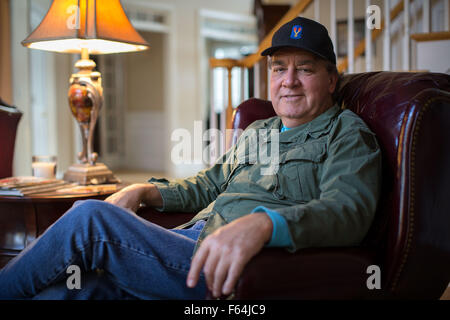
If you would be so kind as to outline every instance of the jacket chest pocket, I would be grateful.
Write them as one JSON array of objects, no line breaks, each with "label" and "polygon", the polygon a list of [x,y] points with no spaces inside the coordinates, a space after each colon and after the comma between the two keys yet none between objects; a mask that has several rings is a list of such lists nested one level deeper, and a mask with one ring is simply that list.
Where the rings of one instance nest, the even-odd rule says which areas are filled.
[{"label": "jacket chest pocket", "polygon": [[277,179],[276,174],[270,174],[270,170],[269,170],[267,165],[255,164],[250,164],[240,164],[233,173],[228,180],[227,185],[230,185],[231,191],[241,193],[268,192],[274,192],[277,185]]},{"label": "jacket chest pocket", "polygon": [[280,155],[280,165],[277,174],[277,187],[274,193],[277,198],[282,199],[286,199],[300,203],[307,202],[313,199],[318,199],[320,195],[319,184],[319,177],[321,170],[322,164],[326,156],[326,147],[325,143],[312,143],[294,148]]}]

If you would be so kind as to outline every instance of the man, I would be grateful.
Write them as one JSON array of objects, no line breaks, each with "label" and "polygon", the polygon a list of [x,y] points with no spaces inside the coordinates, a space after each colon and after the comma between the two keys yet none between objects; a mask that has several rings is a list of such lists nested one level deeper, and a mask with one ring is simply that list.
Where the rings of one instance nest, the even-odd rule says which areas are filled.
[{"label": "man", "polygon": [[[0,272],[0,298],[34,297],[39,298],[87,298],[202,299],[207,286],[216,297],[230,294],[247,262],[265,246],[283,247],[291,251],[307,247],[356,245],[361,242],[373,219],[379,192],[381,161],[379,148],[374,135],[357,115],[336,106],[333,97],[338,79],[335,54],[326,29],[320,23],[298,17],[284,25],[273,35],[272,46],[261,54],[268,55],[271,72],[270,86],[272,101],[277,117],[254,122],[244,133],[236,144],[213,166],[190,178],[168,181],[164,179],[150,179],[150,183],[132,185],[109,197],[104,202],[92,200],[77,203],[39,238]],[[279,155],[274,172],[261,174],[266,164],[247,161],[254,155],[246,146],[253,136],[262,129],[278,130]],[[141,203],[158,208],[162,211],[200,211],[191,221],[173,230],[162,228],[133,215]],[[67,270],[73,264],[83,269],[81,290],[67,290]],[[272,148],[275,143],[268,134],[262,140]]]}]

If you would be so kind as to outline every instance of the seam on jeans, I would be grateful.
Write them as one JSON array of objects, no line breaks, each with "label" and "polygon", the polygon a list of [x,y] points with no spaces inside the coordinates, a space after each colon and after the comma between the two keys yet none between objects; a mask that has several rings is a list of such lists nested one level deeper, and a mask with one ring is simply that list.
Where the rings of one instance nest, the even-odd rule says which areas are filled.
[{"label": "seam on jeans", "polygon": [[[128,285],[122,282],[119,278],[108,275],[107,276],[111,282],[112,282],[116,285],[122,290],[126,292],[126,293],[135,297],[138,299],[149,299],[145,297],[141,297],[142,295],[146,295],[146,292],[139,292],[136,296],[135,290],[136,292],[136,288],[131,287]],[[199,279],[199,283],[196,285],[199,286],[201,281],[202,282],[206,289],[206,281],[205,277],[203,273],[201,273]],[[159,295],[157,299],[173,299],[172,297],[168,296],[163,296]],[[173,271],[175,272],[182,273],[182,275],[186,275],[187,276],[186,272],[181,272],[181,270],[174,269]],[[157,297],[154,294],[153,297]]]},{"label": "seam on jeans", "polygon": [[71,258],[68,262],[63,264],[64,265],[60,270],[56,269],[57,270],[55,274],[54,275],[49,277],[46,281],[44,281],[43,285],[36,286],[36,291],[39,292],[45,289],[45,288],[49,286],[47,285],[53,283],[58,277],[64,273],[64,270],[67,270],[68,266],[72,265],[73,263],[76,259],[76,257]]},{"label": "seam on jeans", "polygon": [[89,242],[85,244],[84,244],[82,248],[79,247],[75,248],[81,252],[84,252],[87,247],[92,247],[95,243],[104,242],[110,243],[118,246],[124,248],[128,249],[137,253],[143,256],[154,259],[158,261],[163,265],[166,267],[176,270],[185,271],[189,271],[191,265],[187,265],[187,267],[178,264],[166,263],[164,260],[157,257],[149,253],[130,246],[119,241],[112,240],[106,239],[91,238]]}]

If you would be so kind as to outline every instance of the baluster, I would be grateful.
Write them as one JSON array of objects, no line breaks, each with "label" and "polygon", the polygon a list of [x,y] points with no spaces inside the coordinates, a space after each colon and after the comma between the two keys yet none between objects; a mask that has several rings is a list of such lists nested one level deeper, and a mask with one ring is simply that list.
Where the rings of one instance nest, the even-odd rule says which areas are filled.
[{"label": "baluster", "polygon": [[240,94],[239,101],[241,102],[246,100],[246,78],[245,74],[246,72],[246,68],[244,67],[240,67]]},{"label": "baluster", "polygon": [[444,31],[449,31],[449,0],[444,0]]},{"label": "baluster", "polygon": [[423,33],[429,33],[430,31],[430,0],[422,0],[423,2],[423,20],[422,18],[423,24]]},{"label": "baluster", "polygon": [[231,128],[231,118],[233,110],[232,103],[232,67],[227,67],[227,102],[226,113],[227,129]]},{"label": "baluster", "polygon": [[248,100],[249,99],[250,91],[250,87],[249,68],[245,67],[242,68],[243,72],[244,80],[243,84],[244,88],[244,93],[242,101]]},{"label": "baluster", "polygon": [[348,36],[347,38],[348,42],[348,48],[347,52],[348,58],[348,72],[353,74],[354,70],[354,6],[354,1],[352,0],[348,0],[348,32],[347,30]]},{"label": "baluster", "polygon": [[222,72],[221,73],[221,90],[222,94],[221,109],[219,119],[219,127],[221,134],[222,140],[220,144],[220,146],[221,154],[225,153],[226,149],[226,134],[225,136],[226,128],[226,117],[228,100],[227,95],[227,84],[226,77],[227,79],[226,69],[225,67],[221,67]]},{"label": "baluster", "polygon": [[220,132],[222,133],[221,138],[222,136],[222,140],[220,144],[220,148],[221,152],[219,153],[224,154],[226,151],[226,108],[223,108],[223,109],[220,114]]},{"label": "baluster", "polygon": [[[232,101],[232,71],[233,67],[228,65],[227,70],[227,105],[225,111],[225,128],[227,129],[231,129],[232,125],[232,116],[233,112]],[[231,145],[231,130],[226,130],[224,131],[225,143],[225,151],[228,150]]]},{"label": "baluster", "polygon": [[314,3],[314,20],[318,22],[320,22],[320,0],[315,0]]},{"label": "baluster", "polygon": [[[217,118],[217,114],[215,109],[214,80],[214,68],[211,68],[210,71],[211,84],[210,97],[210,116],[209,114],[210,120],[210,137],[209,135],[210,142],[210,146],[218,146],[219,141],[217,136],[215,136],[213,132],[218,128]],[[217,153],[218,149],[215,149],[215,153],[213,155],[210,148],[209,158],[209,162],[211,166],[216,160],[219,155]]]},{"label": "baluster", "polygon": [[254,96],[255,98],[259,98],[261,97],[260,92],[260,88],[259,84],[260,78],[260,73],[259,62],[256,62],[253,67],[254,73]]},{"label": "baluster", "polygon": [[335,53],[337,57],[337,42],[336,44],[337,33],[336,10],[336,0],[331,0],[330,5],[330,14],[331,38],[335,52]]},{"label": "baluster", "polygon": [[410,0],[404,0],[404,33],[403,40],[404,44],[403,49],[403,69],[407,72],[410,68]]},{"label": "baluster", "polygon": [[384,13],[385,19],[383,37],[383,69],[388,72],[391,68],[391,35],[390,28],[391,30],[390,11],[390,0],[384,0]]},{"label": "baluster", "polygon": [[[366,67],[366,72],[368,72],[372,71],[372,38],[371,40],[372,35],[372,31],[371,29],[367,27],[367,13],[366,11],[366,16],[365,37],[366,51],[365,49]],[[367,9],[370,5],[370,0],[366,0],[366,7]]]}]

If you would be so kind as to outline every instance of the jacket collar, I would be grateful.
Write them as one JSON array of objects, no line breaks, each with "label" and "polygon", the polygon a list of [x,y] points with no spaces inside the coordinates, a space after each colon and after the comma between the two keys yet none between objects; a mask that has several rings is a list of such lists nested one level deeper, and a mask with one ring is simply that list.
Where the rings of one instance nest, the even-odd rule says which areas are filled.
[{"label": "jacket collar", "polygon": [[[333,120],[339,112],[340,110],[339,106],[336,104],[324,112],[320,115],[309,122],[280,133],[279,140],[281,143],[298,142],[305,142],[308,136],[315,138],[317,138],[323,134],[323,133],[327,132]],[[277,117],[273,123],[270,129],[276,129],[281,130],[282,124],[281,118]]]}]

